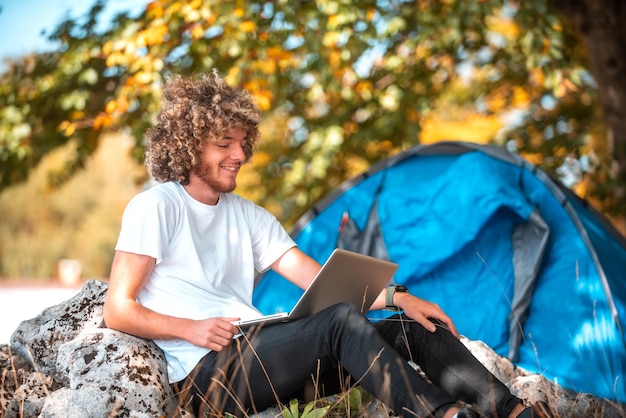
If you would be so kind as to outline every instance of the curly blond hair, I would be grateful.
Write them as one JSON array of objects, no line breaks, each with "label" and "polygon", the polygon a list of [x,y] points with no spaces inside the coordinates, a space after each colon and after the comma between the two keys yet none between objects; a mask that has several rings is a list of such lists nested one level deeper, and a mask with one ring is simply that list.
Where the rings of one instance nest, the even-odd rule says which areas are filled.
[{"label": "curly blond hair", "polygon": [[230,86],[220,76],[215,69],[212,73],[187,79],[175,74],[167,80],[164,87],[161,108],[156,117],[156,125],[147,131],[145,137],[147,141],[146,164],[152,175],[158,182],[177,181],[188,185],[190,171],[199,163],[201,150],[205,144],[219,140],[225,134],[235,129],[243,129],[248,133],[244,152],[248,160],[252,156],[254,143],[259,139],[260,111],[248,91]]}]

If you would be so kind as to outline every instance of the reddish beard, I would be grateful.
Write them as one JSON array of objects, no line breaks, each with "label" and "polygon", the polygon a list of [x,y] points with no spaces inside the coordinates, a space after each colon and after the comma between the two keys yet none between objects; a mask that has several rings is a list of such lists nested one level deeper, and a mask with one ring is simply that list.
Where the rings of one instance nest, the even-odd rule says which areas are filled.
[{"label": "reddish beard", "polygon": [[221,177],[214,171],[220,169],[201,163],[194,171],[199,180],[215,192],[224,193],[232,192],[236,187],[236,180],[235,176],[231,177]]}]

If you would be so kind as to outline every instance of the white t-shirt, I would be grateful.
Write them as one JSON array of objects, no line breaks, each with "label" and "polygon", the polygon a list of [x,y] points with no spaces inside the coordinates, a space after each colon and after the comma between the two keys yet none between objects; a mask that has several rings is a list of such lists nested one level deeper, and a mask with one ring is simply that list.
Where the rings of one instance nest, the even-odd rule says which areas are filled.
[{"label": "white t-shirt", "polygon": [[[171,316],[198,319],[221,316],[226,317],[254,318],[261,314],[252,304],[255,270],[263,272],[289,249],[296,245],[273,215],[250,201],[233,194],[221,194],[218,203],[213,206],[198,202],[189,195],[179,182],[167,182],[153,187],[135,196],[128,205],[124,213],[116,250],[151,256],[156,259],[156,264],[150,277],[138,296],[138,301],[151,310]],[[209,350],[182,340],[155,340],[156,344],[164,351],[168,366],[170,383],[184,379]]]}]

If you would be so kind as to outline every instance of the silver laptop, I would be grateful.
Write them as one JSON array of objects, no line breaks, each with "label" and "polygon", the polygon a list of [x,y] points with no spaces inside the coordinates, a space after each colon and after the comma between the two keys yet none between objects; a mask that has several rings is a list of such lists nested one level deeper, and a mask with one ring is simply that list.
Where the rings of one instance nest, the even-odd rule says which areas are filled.
[{"label": "silver laptop", "polygon": [[389,282],[398,267],[398,264],[342,249],[335,249],[294,307],[289,313],[285,312],[267,315],[255,319],[238,321],[233,323],[244,330],[254,325],[263,324],[264,326],[276,323],[285,322],[313,314],[337,303],[348,302],[360,308],[362,312],[367,312],[377,297]]}]

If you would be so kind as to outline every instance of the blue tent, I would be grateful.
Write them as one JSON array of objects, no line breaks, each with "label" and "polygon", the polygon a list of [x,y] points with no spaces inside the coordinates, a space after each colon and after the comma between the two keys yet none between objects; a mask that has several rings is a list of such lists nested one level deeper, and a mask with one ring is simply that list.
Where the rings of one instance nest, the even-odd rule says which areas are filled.
[{"label": "blue tent", "polygon": [[[471,339],[484,341],[500,355],[507,356],[524,369],[542,374],[566,388],[621,402],[626,402],[626,343],[623,326],[626,322],[626,241],[602,215],[540,169],[500,147],[458,142],[442,142],[433,145],[419,146],[380,162],[364,174],[346,182],[312,208],[297,223],[292,234],[301,249],[323,264],[335,247],[347,247],[397,262],[400,266],[393,280],[407,286],[412,293],[438,303],[454,320],[460,333]],[[255,293],[254,302],[265,313],[290,310],[302,292],[282,277],[270,272],[263,275]],[[389,312],[373,312],[372,319],[388,316]]]}]

